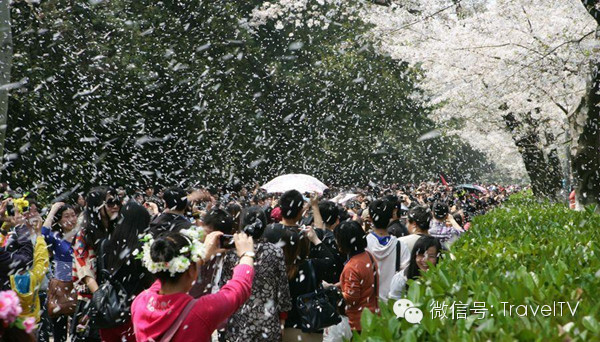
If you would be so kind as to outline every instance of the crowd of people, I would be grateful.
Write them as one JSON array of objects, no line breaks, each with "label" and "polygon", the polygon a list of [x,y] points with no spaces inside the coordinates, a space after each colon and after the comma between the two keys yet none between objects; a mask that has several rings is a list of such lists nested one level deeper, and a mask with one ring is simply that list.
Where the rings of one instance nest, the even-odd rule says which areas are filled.
[{"label": "crowd of people", "polygon": [[[361,331],[360,317],[365,308],[377,314],[380,302],[402,298],[413,280],[439,263],[445,249],[469,229],[472,218],[500,204],[520,187],[492,185],[473,187],[458,187],[436,183],[381,186],[370,185],[360,188],[330,188],[321,194],[289,190],[282,194],[270,194],[261,189],[238,186],[213,189],[155,188],[151,186],[129,192],[122,188],[98,186],[85,193],[62,196],[46,203],[34,193],[6,190],[0,206],[0,291],[13,290],[18,297],[22,308],[21,317],[34,317],[38,328],[26,338],[33,341],[89,341],[335,341]],[[3,339],[10,340],[10,330],[5,330]]]}]

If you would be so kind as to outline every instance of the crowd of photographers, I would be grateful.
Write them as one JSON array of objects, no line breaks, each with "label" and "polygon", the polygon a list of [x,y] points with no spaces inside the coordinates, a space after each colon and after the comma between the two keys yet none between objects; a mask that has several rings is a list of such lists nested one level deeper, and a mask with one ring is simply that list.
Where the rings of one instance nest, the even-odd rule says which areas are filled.
[{"label": "crowd of photographers", "polygon": [[378,313],[379,302],[402,298],[412,280],[438,263],[443,251],[470,228],[471,220],[500,204],[520,187],[492,185],[458,187],[436,183],[381,186],[370,185],[360,188],[329,188],[321,195],[290,190],[282,194],[269,194],[258,188],[184,189],[176,187],[157,189],[151,186],[129,192],[121,188],[96,187],[83,194],[65,194],[47,204],[33,192],[12,191],[5,187],[0,209],[2,232],[0,236],[0,291],[12,290],[18,296],[22,310],[20,316],[35,319],[38,328],[31,335],[5,325],[0,334],[6,340],[57,341],[155,341],[217,340],[222,341],[339,341],[361,331],[360,318],[364,308]]}]

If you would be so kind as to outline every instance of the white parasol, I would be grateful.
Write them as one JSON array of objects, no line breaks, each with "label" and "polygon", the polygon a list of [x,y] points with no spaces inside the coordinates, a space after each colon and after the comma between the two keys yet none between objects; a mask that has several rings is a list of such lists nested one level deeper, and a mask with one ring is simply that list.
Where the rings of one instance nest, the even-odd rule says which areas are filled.
[{"label": "white parasol", "polygon": [[281,193],[294,189],[302,193],[310,193],[315,192],[322,194],[324,190],[328,188],[327,186],[314,177],[304,174],[286,174],[275,178],[262,186],[260,187],[270,193]]}]

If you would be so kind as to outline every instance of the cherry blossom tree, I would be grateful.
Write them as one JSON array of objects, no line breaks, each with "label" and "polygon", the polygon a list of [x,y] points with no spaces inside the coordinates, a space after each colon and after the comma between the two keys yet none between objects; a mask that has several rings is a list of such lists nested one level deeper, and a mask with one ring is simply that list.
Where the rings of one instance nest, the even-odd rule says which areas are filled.
[{"label": "cherry blossom tree", "polygon": [[[576,157],[583,147],[581,142],[582,127],[591,124],[576,118],[585,111],[580,104],[585,95],[590,61],[597,43],[594,34],[597,24],[588,14],[580,2],[575,0],[549,1],[500,0],[496,1],[476,0],[438,0],[425,2],[411,1],[395,1],[389,6],[371,6],[363,13],[376,27],[372,33],[381,40],[381,48],[395,57],[421,66],[426,73],[422,83],[434,98],[433,103],[439,105],[432,117],[448,131],[461,136],[478,148],[487,152],[498,165],[517,178],[526,170],[536,194],[553,197],[560,188],[560,158],[568,162],[569,154],[563,146],[575,142],[570,152]],[[577,170],[584,161],[573,158],[574,174],[581,187],[584,177],[580,177]],[[588,153],[582,160],[595,160]],[[590,128],[597,131],[597,127],[592,124]]]}]

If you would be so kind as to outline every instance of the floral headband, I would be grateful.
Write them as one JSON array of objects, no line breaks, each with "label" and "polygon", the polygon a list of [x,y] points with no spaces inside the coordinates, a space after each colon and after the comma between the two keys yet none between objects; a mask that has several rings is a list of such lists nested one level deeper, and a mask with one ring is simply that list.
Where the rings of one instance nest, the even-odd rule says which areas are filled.
[{"label": "floral headband", "polygon": [[137,259],[141,259],[143,266],[147,268],[153,274],[160,272],[168,271],[172,276],[176,274],[185,272],[190,266],[192,262],[196,263],[205,256],[205,245],[199,240],[204,234],[203,229],[193,226],[188,229],[181,230],[180,232],[188,241],[190,245],[181,248],[178,255],[169,261],[163,262],[154,262],[151,257],[151,247],[155,241],[151,234],[142,235],[140,240],[144,243],[141,254],[138,249],[134,250],[133,254]]}]

